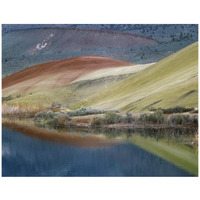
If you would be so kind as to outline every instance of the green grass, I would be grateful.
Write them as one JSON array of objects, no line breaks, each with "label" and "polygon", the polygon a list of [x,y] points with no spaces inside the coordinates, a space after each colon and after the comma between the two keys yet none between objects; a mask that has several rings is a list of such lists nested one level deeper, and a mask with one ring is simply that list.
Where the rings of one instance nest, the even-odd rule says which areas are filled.
[{"label": "green grass", "polygon": [[135,135],[133,138],[129,139],[132,143],[156,155],[170,162],[187,171],[197,176],[198,174],[198,154],[195,150],[188,147],[184,145],[178,144],[176,144],[171,141],[168,143],[167,141],[161,140],[157,143],[156,139],[150,138],[145,138],[138,135]]},{"label": "green grass", "polygon": [[[41,88],[34,91],[30,91],[24,95],[20,93],[21,97],[6,102],[7,104],[12,105],[28,106],[37,107],[38,105],[45,106],[50,106],[54,101],[65,105],[69,105],[71,109],[78,109],[82,107],[91,107],[99,109],[114,109],[131,112],[148,110],[148,108],[152,106],[155,108],[161,107],[166,108],[177,106],[188,107],[198,107],[198,44],[197,42],[158,62],[128,77],[124,75],[117,75],[104,77],[93,79],[91,75],[88,80],[84,80],[73,83],[63,87],[47,90]],[[4,97],[10,94],[3,94]]]},{"label": "green grass", "polygon": [[[9,105],[18,105],[26,107],[28,106],[34,107],[38,107],[38,105],[47,106],[51,106],[53,102],[57,102],[65,105],[67,104],[69,105],[75,102],[78,102],[84,98],[85,98],[92,95],[109,86],[125,78],[130,75],[121,74],[123,75],[108,76],[91,80],[85,80],[77,82],[75,82],[64,87],[53,89],[46,90],[40,89],[40,91],[38,91],[38,89],[34,91],[30,91],[25,94],[21,94],[22,96],[6,102]],[[15,96],[16,96],[20,93],[16,93]]]},{"label": "green grass", "polygon": [[[165,108],[173,106],[194,107],[198,107],[198,42],[193,44],[164,59],[157,63],[109,87],[75,104],[70,108],[75,109],[82,107],[92,107],[104,109],[119,109],[123,111],[140,111],[147,110],[149,106],[160,107]],[[189,92],[194,90],[196,92]],[[185,95],[189,93],[190,95]]]}]

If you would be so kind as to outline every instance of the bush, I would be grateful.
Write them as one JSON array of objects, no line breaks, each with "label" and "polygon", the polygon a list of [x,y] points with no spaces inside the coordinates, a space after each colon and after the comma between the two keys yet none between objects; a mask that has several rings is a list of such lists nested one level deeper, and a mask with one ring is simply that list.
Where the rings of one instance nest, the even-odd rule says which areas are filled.
[{"label": "bush", "polygon": [[191,115],[185,115],[177,114],[173,114],[175,115],[171,115],[169,121],[170,124],[175,125],[181,125],[188,124],[189,120],[189,116]]},{"label": "bush", "polygon": [[133,116],[132,114],[127,112],[126,115],[125,119],[124,117],[124,122],[126,123],[130,123],[137,122],[138,121],[138,117],[137,116]]},{"label": "bush", "polygon": [[126,115],[125,119],[123,120],[127,123],[132,123],[133,122],[133,118],[132,114],[127,112]]},{"label": "bush", "polygon": [[54,112],[50,110],[51,111],[46,111],[48,112],[44,111],[40,112],[35,114],[34,119],[35,120],[43,119],[44,120],[49,120],[54,118],[55,114]]},{"label": "bush", "polygon": [[67,114],[70,116],[81,116],[88,115],[97,114],[101,114],[105,112],[106,111],[102,111],[89,108],[82,108],[77,110],[71,111],[70,110]]},{"label": "bush", "polygon": [[106,113],[104,117],[100,118],[94,118],[92,122],[92,126],[98,126],[102,124],[114,124],[123,122],[127,123],[131,123],[136,122],[146,124],[144,123],[151,124],[158,124],[179,125],[198,126],[198,115],[184,114],[174,114],[172,115],[168,118],[164,116],[162,111],[160,110],[152,114],[141,114],[140,117],[135,117],[131,115],[133,114],[127,113],[125,118],[120,115],[115,113]]},{"label": "bush", "polygon": [[10,95],[6,97],[2,97],[2,101],[4,104],[4,102],[12,100],[14,98]]},{"label": "bush", "polygon": [[156,111],[155,113],[151,114],[144,114],[140,115],[139,120],[141,122],[146,123],[161,124],[165,121],[165,117],[163,116],[163,112],[161,111]]},{"label": "bush", "polygon": [[64,126],[68,123],[66,122],[71,120],[71,118],[69,116],[63,113],[58,112],[54,112],[50,110],[48,111],[43,111],[35,114],[34,119],[34,120],[37,125],[41,125],[50,124],[54,126]]},{"label": "bush", "polygon": [[103,119],[103,122],[106,124],[114,124],[122,122],[123,118],[121,115],[114,113],[106,113]]},{"label": "bush", "polygon": [[94,118],[93,119],[91,125],[94,126],[99,126],[99,125],[103,124],[103,118],[100,118],[96,117]]},{"label": "bush", "polygon": [[188,119],[191,125],[198,126],[198,115],[190,115]]},{"label": "bush", "polygon": [[180,113],[193,111],[195,109],[193,108],[185,108],[180,106],[176,106],[176,107],[167,108],[165,109],[161,109],[165,115],[166,114],[179,113]]},{"label": "bush", "polygon": [[163,111],[164,114],[180,113],[187,112],[193,112],[197,111],[193,108],[187,108],[179,106],[175,106],[177,107],[165,108],[158,108],[158,109],[153,107],[149,107],[148,110],[151,111],[159,111],[159,110]]},{"label": "bush", "polygon": [[88,115],[99,114],[103,114],[107,112],[118,112],[117,110],[113,110],[107,111],[103,110],[99,110],[88,108],[81,108],[81,109],[70,111],[66,114],[69,114],[67,115],[71,117],[74,116],[81,116]]},{"label": "bush", "polygon": [[191,112],[194,113],[198,113],[198,109],[195,109]]},{"label": "bush", "polygon": [[114,113],[106,113],[104,117],[99,118],[97,117],[92,120],[92,126],[97,126],[103,124],[114,124],[119,123],[123,121],[123,117],[121,115]]},{"label": "bush", "polygon": [[64,115],[66,116],[58,116],[53,119],[55,120],[52,120],[50,124],[56,127],[65,127],[69,124],[67,123],[71,120],[68,116]]}]

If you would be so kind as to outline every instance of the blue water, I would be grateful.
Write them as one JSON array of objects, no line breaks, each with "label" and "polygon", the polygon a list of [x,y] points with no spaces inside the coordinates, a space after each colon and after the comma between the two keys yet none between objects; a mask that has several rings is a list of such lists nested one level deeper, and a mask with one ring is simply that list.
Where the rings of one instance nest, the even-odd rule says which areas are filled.
[{"label": "blue water", "polygon": [[160,158],[132,144],[128,143],[118,144],[114,146],[93,148],[84,148],[46,141],[30,137],[17,132],[4,128],[2,130],[2,176],[96,176],[170,176],[192,176],[191,174]]}]

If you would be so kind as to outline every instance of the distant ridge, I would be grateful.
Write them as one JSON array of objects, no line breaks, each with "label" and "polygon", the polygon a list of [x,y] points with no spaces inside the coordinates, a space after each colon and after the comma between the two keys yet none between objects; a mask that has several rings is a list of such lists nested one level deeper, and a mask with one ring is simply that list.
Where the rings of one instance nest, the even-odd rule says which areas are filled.
[{"label": "distant ridge", "polygon": [[[133,62],[128,58],[132,57],[133,51],[136,52],[140,51],[140,47],[153,46],[158,45],[158,42],[152,38],[133,33],[129,33],[117,31],[105,30],[84,29],[70,28],[57,28],[34,28],[12,31],[4,34],[2,38],[2,53],[3,73],[3,77],[11,74],[31,66],[48,62],[81,56],[90,55],[94,55],[112,58],[129,62]],[[136,50],[131,50],[136,47]]]},{"label": "distant ridge", "polygon": [[12,32],[22,31],[37,30],[37,29],[40,30],[47,29],[45,30],[52,29],[65,30],[82,31],[91,32],[89,31],[100,33],[116,34],[120,35],[120,34],[124,36],[127,35],[141,38],[145,38],[157,43],[154,39],[148,36],[138,34],[127,32],[118,31],[114,30],[101,30],[95,29],[81,28],[65,27],[39,27],[35,28],[31,28],[25,29],[19,30],[21,29],[13,30],[9,31]]}]

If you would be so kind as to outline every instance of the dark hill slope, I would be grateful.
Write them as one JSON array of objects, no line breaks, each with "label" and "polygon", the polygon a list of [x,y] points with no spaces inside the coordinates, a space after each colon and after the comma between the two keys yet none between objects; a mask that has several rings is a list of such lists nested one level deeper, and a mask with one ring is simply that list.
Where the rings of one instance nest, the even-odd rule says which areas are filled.
[{"label": "dark hill slope", "polygon": [[131,33],[112,31],[94,30],[84,29],[62,28],[39,28],[33,29],[20,30],[4,33],[2,39],[3,76],[8,75],[34,65],[51,61],[65,59],[74,57],[86,55],[95,55],[100,56],[109,57],[121,60],[128,61],[130,56],[132,57],[132,53],[130,49],[133,47],[138,48],[146,46],[150,46],[159,44],[155,40],[149,37],[138,35]]}]

